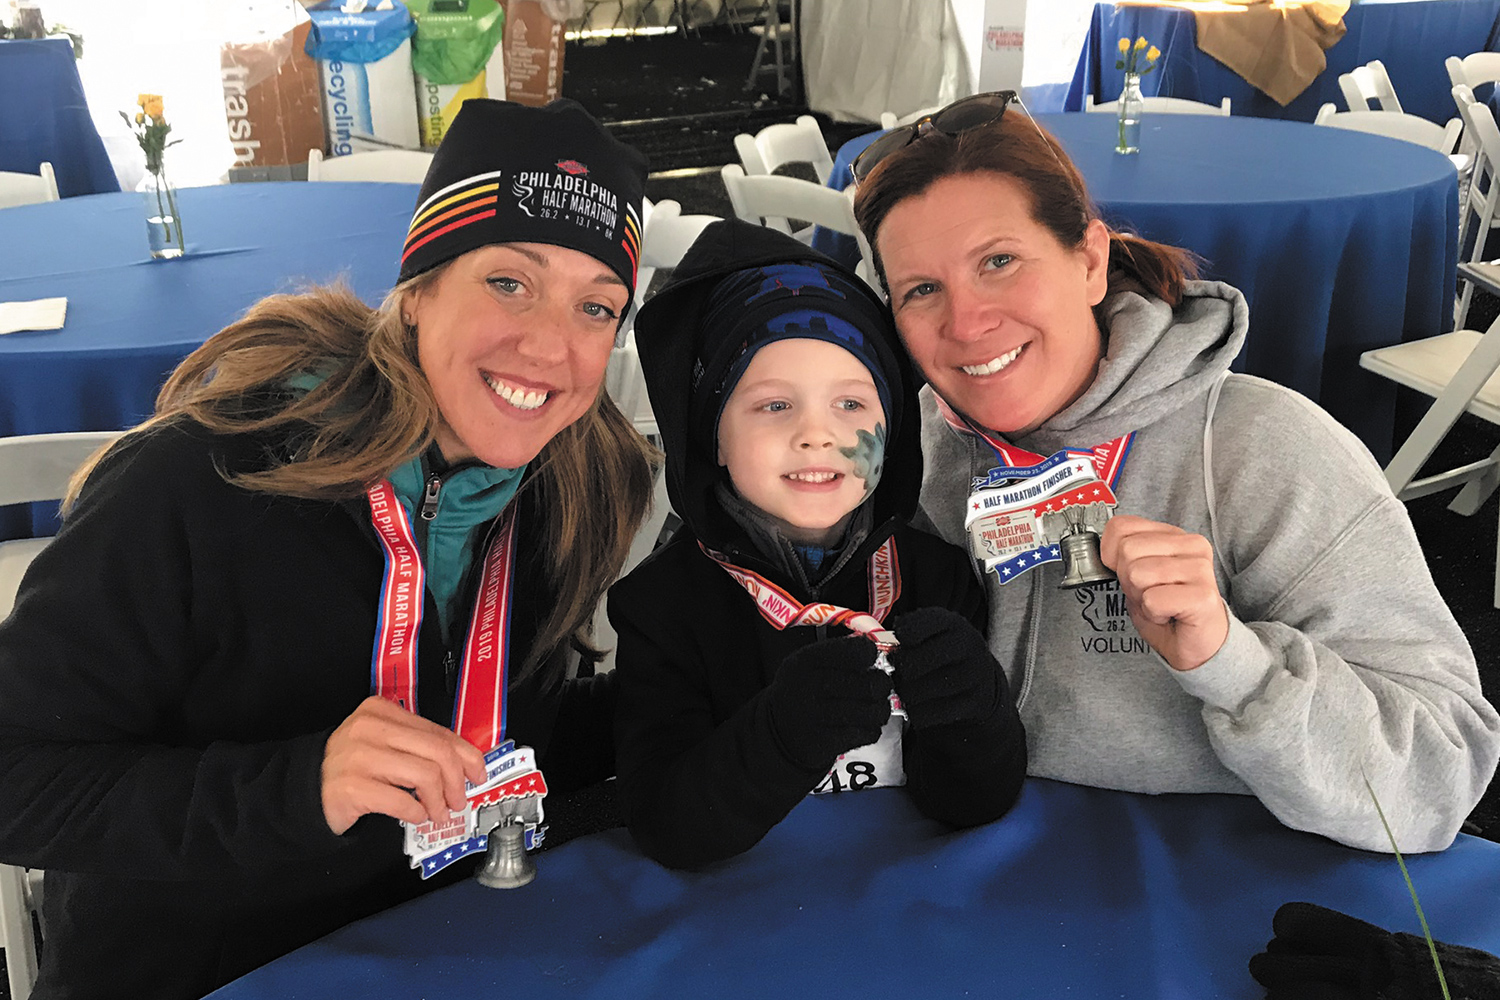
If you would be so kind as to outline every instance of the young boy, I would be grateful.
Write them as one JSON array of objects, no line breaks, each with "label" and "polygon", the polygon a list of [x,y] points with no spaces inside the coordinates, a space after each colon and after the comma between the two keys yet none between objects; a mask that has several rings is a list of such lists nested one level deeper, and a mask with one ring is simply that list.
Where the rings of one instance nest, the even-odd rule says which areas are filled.
[{"label": "young boy", "polygon": [[627,825],[645,853],[671,868],[698,868],[748,850],[807,794],[904,784],[923,813],[958,827],[999,818],[1015,801],[1027,766],[1024,734],[1003,672],[983,640],[984,595],[964,552],[907,525],[917,508],[921,471],[916,380],[884,305],[855,274],[787,236],[733,219],[709,226],[676,269],[673,283],[645,305],[635,325],[638,348],[666,453],[669,496],[684,525],[668,543],[611,590],[608,607],[618,643],[617,766]]}]

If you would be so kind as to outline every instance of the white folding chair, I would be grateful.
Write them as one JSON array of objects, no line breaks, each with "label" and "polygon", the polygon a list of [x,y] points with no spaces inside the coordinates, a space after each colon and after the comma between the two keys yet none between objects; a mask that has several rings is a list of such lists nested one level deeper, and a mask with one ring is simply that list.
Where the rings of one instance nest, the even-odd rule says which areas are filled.
[{"label": "white folding chair", "polygon": [[[70,476],[95,450],[119,436],[119,432],[79,432],[0,438],[0,506],[62,499]],[[19,999],[30,995],[37,973],[36,943],[31,913],[39,904],[41,872],[0,864],[0,947],[3,947],[11,996]],[[40,538],[0,542],[0,621],[10,615],[26,567],[50,539]]]},{"label": "white folding chair", "polygon": [[1444,62],[1452,85],[1461,84],[1476,89],[1482,85],[1500,83],[1500,52],[1477,52],[1464,57],[1450,56]]},{"label": "white folding chair", "polygon": [[716,215],[682,215],[680,203],[670,200],[664,200],[654,205],[645,221],[635,295],[637,305],[643,304],[652,278],[658,268],[673,268],[679,263],[689,248],[707,226],[720,219]]},{"label": "white folding chair", "polygon": [[424,180],[432,159],[433,153],[413,150],[382,150],[325,158],[320,150],[314,149],[309,152],[307,180],[311,182],[328,181],[355,182],[359,181],[420,184]]},{"label": "white folding chair", "polygon": [[0,865],[0,945],[4,952],[10,997],[22,1000],[30,995],[37,976],[38,968],[35,935],[32,922],[33,903],[29,897],[28,876],[41,874],[10,865]]},{"label": "white folding chair", "polygon": [[945,105],[937,105],[920,109],[901,116],[889,111],[881,112],[879,120],[881,129],[886,130],[899,126],[913,123],[924,117],[934,114],[942,109]]},{"label": "white folding chair", "polygon": [[[1365,352],[1359,361],[1363,368],[1435,398],[1433,403],[1384,471],[1392,490],[1404,501],[1462,485],[1448,509],[1468,516],[1476,512],[1500,483],[1500,448],[1482,460],[1419,479],[1415,477],[1464,411],[1500,426],[1500,324],[1499,319],[1484,332],[1466,329]],[[1500,129],[1487,105],[1473,101],[1464,110],[1466,124],[1476,140],[1478,152],[1468,194],[1463,207],[1467,231],[1476,237],[1473,259],[1478,262],[1495,212],[1496,168],[1500,161]],[[1465,312],[1474,282],[1500,295],[1500,265],[1469,262],[1460,265],[1460,274],[1467,284],[1460,309]],[[1499,550],[1493,602],[1500,609],[1500,554]]]},{"label": "white folding chair", "polygon": [[60,200],[53,167],[50,162],[42,161],[37,175],[0,170],[0,209]]},{"label": "white folding chair", "polygon": [[833,158],[816,119],[809,115],[801,115],[792,123],[780,123],[767,126],[754,135],[742,133],[735,137],[735,146],[745,173],[749,175],[772,174],[782,167],[794,163],[805,163],[811,165],[819,183],[826,184],[833,170]]},{"label": "white folding chair", "polygon": [[[1489,106],[1476,100],[1469,86],[1460,84],[1450,88],[1464,126],[1463,141],[1472,159],[1472,169],[1466,184],[1461,185],[1460,198],[1459,253],[1472,262],[1482,261],[1486,255],[1486,248],[1494,223],[1500,192],[1496,171],[1500,166],[1500,129]],[[1465,326],[1473,292],[1473,282],[1460,273],[1459,295],[1456,300],[1454,326],[1459,329]]]},{"label": "white folding chair", "polygon": [[[1403,110],[1387,71],[1380,59],[1372,61],[1338,77],[1338,83],[1349,111],[1380,110],[1390,112],[1402,112]],[[1369,107],[1372,101],[1378,104],[1378,109]]]},{"label": "white folding chair", "polygon": [[[1231,98],[1225,97],[1218,106],[1188,99],[1163,96],[1149,96],[1144,98],[1143,111],[1149,113],[1212,115],[1231,116]],[[1090,94],[1086,99],[1084,111],[1116,113],[1118,106],[1118,100],[1100,104],[1095,104],[1093,98]]]},{"label": "white folding chair", "polygon": [[1380,135],[1412,142],[1449,155],[1454,153],[1463,126],[1458,118],[1452,119],[1442,126],[1414,114],[1390,111],[1351,111],[1339,112],[1331,102],[1322,106],[1316,116],[1315,124]]},{"label": "white folding chair", "polygon": [[[1433,404],[1387,466],[1385,476],[1400,500],[1409,500],[1463,485],[1448,509],[1463,515],[1473,515],[1500,483],[1500,448],[1481,460],[1417,480],[1415,476],[1464,411],[1500,426],[1500,378],[1495,375],[1500,366],[1500,318],[1485,331],[1463,330],[1367,352],[1359,359],[1362,367],[1435,398]],[[1493,602],[1500,609],[1500,565],[1498,561]],[[1488,287],[1500,293],[1500,280]]]},{"label": "white folding chair", "polygon": [[763,65],[768,45],[774,46],[775,72],[778,95],[791,90],[792,78],[791,69],[796,65],[800,51],[797,35],[798,14],[796,0],[790,0],[790,11],[783,16],[780,0],[764,0],[756,16],[756,22],[748,29],[760,38],[744,90],[757,88],[759,76],[772,68]]},{"label": "white folding chair", "polygon": [[[665,528],[667,520],[672,511],[666,485],[666,471],[664,466],[656,473],[651,507],[636,534],[620,574],[622,578],[653,552]],[[594,616],[593,635],[595,645],[605,650],[604,658],[595,669],[601,672],[613,669],[618,635],[609,620],[602,601]]]},{"label": "white folding chair", "polygon": [[[730,202],[738,218],[784,232],[804,242],[810,242],[814,228],[820,226],[854,236],[860,249],[861,261],[857,268],[859,276],[879,291],[869,244],[856,223],[849,194],[798,178],[773,175],[747,176],[739,165],[729,163],[721,172]],[[801,220],[812,224],[794,234],[787,220]]]},{"label": "white folding chair", "polygon": [[[70,476],[95,450],[117,437],[120,431],[45,434],[0,438],[0,506],[58,500],[62,499]],[[0,621],[10,614],[24,572],[31,561],[50,539],[36,538],[0,542]]]},{"label": "white folding chair", "polygon": [[675,267],[704,228],[720,219],[707,215],[682,215],[679,202],[664,200],[655,204],[646,215],[632,312],[612,353],[606,375],[606,388],[616,405],[644,436],[653,437],[657,432],[634,340],[634,316],[645,302],[651,281],[657,269]]}]

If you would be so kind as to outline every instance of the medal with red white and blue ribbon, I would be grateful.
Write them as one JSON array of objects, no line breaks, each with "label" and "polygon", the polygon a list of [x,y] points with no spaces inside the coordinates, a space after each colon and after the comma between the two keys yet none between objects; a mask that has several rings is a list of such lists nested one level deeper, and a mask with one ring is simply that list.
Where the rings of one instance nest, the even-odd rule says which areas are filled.
[{"label": "medal with red white and blue ribbon", "polygon": [[[506,740],[516,518],[509,505],[492,526],[485,548],[480,585],[466,636],[451,729],[485,753],[487,779],[482,785],[468,785],[466,810],[441,823],[405,824],[407,854],[425,879],[463,856],[486,847],[488,830],[480,830],[479,809],[494,806],[526,823],[528,848],[541,841],[542,798],[548,792],[532,751]],[[417,709],[417,650],[425,596],[425,575],[409,515],[387,480],[368,490],[372,522],[386,558],[371,671],[372,692],[415,713]]]},{"label": "medal with red white and blue ribbon", "polygon": [[[802,603],[787,591],[762,575],[730,563],[726,557],[699,542],[701,550],[746,590],[764,618],[779,630],[800,625],[841,625],[875,643],[878,654],[872,666],[891,676],[895,671],[888,656],[899,644],[895,633],[884,627],[883,620],[901,594],[901,575],[894,537],[887,538],[871,556],[867,572],[871,609],[865,613],[827,602]],[[901,745],[903,727],[907,715],[894,691],[889,696],[892,714],[877,742],[866,747],[854,748],[842,755],[814,792],[835,791],[845,788],[886,787],[906,783]]]},{"label": "medal with red white and blue ribbon", "polygon": [[842,625],[880,645],[897,643],[894,634],[883,627],[883,619],[900,595],[901,577],[894,537],[887,539],[871,557],[868,572],[870,612],[860,612],[826,602],[802,603],[784,589],[760,574],[734,565],[723,555],[699,543],[703,552],[720,566],[749,593],[763,617],[779,630],[796,625]]},{"label": "medal with red white and blue ribbon", "polygon": [[1089,449],[1068,448],[1046,457],[1006,443],[951,410],[940,398],[937,407],[950,427],[983,440],[994,453],[999,464],[982,477],[975,477],[965,503],[964,524],[970,540],[971,554],[1004,585],[1042,564],[1063,560],[1062,536],[1085,529],[1099,535],[1118,502],[1114,491],[1132,447],[1135,431]]}]

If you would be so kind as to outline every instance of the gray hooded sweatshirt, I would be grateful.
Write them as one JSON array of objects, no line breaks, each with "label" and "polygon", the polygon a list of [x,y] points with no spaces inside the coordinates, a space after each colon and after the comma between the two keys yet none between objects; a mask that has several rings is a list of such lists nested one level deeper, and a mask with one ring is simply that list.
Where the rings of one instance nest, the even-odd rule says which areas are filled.
[{"label": "gray hooded sweatshirt", "polygon": [[[1231,614],[1228,638],[1216,655],[1193,671],[1175,672],[1138,636],[1117,586],[1062,592],[1060,563],[1045,564],[1004,585],[988,572],[991,649],[1008,668],[1028,737],[1029,773],[1087,785],[1140,792],[1254,793],[1284,824],[1369,850],[1391,850],[1364,779],[1373,787],[1403,853],[1445,849],[1488,785],[1500,753],[1500,718],[1482,694],[1472,651],[1431,579],[1404,506],[1394,498],[1377,463],[1357,439],[1308,399],[1277,384],[1227,371],[1245,339],[1249,314],[1242,294],[1223,283],[1191,282],[1179,308],[1116,285],[1101,306],[1108,337],[1096,379],[1079,399],[1034,431],[1010,442],[1045,457],[1065,447],[1088,448],[1136,430],[1134,443],[1117,483],[1118,511],[1174,525],[1212,541],[1218,585]],[[962,515],[971,480],[998,464],[987,444],[943,421],[929,387],[923,390],[924,509],[945,538],[966,546]]]}]

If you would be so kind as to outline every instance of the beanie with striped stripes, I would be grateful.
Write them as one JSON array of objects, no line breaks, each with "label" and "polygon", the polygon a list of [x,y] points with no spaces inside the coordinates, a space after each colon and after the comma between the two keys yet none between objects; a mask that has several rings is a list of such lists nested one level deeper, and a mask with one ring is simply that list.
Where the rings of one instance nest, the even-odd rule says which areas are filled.
[{"label": "beanie with striped stripes", "polygon": [[399,280],[406,280],[482,246],[501,243],[539,243],[576,249],[597,259],[621,277],[633,296],[641,242],[641,209],[647,165],[642,153],[614,138],[574,100],[558,100],[540,108],[491,99],[470,99],[462,104],[434,156],[423,183],[403,250]]}]

